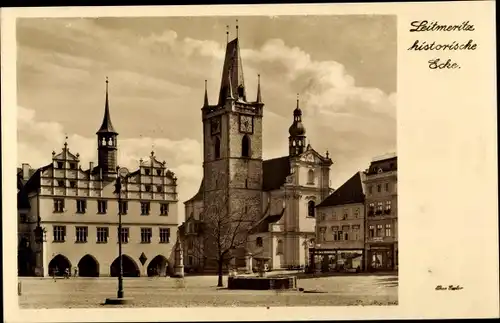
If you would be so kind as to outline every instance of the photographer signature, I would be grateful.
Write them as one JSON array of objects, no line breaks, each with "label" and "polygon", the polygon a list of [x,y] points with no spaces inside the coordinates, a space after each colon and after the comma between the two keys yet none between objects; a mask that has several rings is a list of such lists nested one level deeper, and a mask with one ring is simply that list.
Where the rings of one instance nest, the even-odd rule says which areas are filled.
[{"label": "photographer signature", "polygon": [[462,286],[458,285],[451,285],[445,286],[441,285],[437,285],[435,289],[436,290],[452,290],[454,291],[458,290],[462,290],[463,288]]}]

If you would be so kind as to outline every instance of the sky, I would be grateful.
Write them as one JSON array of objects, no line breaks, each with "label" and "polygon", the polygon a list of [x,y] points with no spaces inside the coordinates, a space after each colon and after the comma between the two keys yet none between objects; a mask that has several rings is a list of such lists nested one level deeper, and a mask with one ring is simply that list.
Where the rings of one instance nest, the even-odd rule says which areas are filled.
[{"label": "sky", "polygon": [[256,96],[257,74],[261,75],[262,99],[264,103],[263,156],[267,159],[288,154],[288,132],[298,93],[308,140],[312,147],[323,154],[327,149],[334,163],[331,169],[331,186],[336,189],[357,171],[366,169],[373,157],[396,151],[396,100],[397,48],[396,17],[374,15],[352,16],[336,16],[173,17],[103,18],[25,18],[17,20],[18,144],[18,164],[27,163],[36,168],[50,163],[53,150],[60,152],[67,135],[70,151],[80,154],[83,169],[87,169],[90,161],[97,161],[97,143],[95,134],[101,123],[104,111],[105,78],[109,76],[109,94],[112,123],[119,134],[118,140],[119,150],[118,164],[133,170],[137,168],[139,159],[148,156],[152,150],[178,176],[179,210],[182,219],[184,215],[184,202],[197,192],[202,176],[202,134],[201,111],[206,79],[210,104],[215,104],[219,89],[228,25],[231,39],[235,37],[237,20],[247,95],[250,101]]}]

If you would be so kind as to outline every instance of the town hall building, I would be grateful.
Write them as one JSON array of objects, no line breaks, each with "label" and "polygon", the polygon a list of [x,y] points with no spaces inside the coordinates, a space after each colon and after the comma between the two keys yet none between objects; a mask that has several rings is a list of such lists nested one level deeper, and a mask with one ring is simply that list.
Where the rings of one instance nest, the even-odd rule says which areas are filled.
[{"label": "town hall building", "polygon": [[[120,175],[125,175],[120,198],[115,191],[118,168],[118,134],[111,121],[108,94],[108,82],[106,79],[106,96],[103,122],[96,134],[98,157],[97,166],[91,161],[88,169],[84,170],[78,153],[72,153],[66,141],[60,153],[53,152],[50,163],[31,172],[25,163],[18,174],[19,275],[34,276],[62,275],[66,270],[79,276],[117,276],[119,271],[118,238],[123,242],[123,270],[125,276],[140,276],[158,274],[167,274],[173,265],[173,251],[177,236],[178,219],[177,208],[177,178],[164,161],[159,161],[153,151],[146,159],[140,159],[139,168],[131,172],[120,168]],[[118,232],[119,211],[122,217],[122,231]]]},{"label": "town hall building", "polygon": [[261,94],[260,77],[257,83],[257,94],[254,100],[247,97],[238,37],[227,43],[218,102],[210,104],[206,87],[203,106],[201,110],[203,138],[203,177],[198,191],[192,198],[185,202],[186,221],[181,227],[184,255],[184,263],[186,270],[211,270],[209,255],[212,250],[203,247],[206,236],[212,233],[202,229],[208,220],[206,216],[211,209],[228,208],[224,210],[230,216],[243,211],[246,220],[252,222],[245,248],[247,254],[246,259],[253,256],[267,258],[270,269],[277,269],[304,266],[308,263],[308,248],[314,245],[315,233],[315,207],[332,192],[329,186],[330,170],[332,162],[327,153],[323,155],[314,150],[306,141],[306,130],[302,120],[302,112],[298,97],[293,113],[288,135],[289,153],[285,156],[266,160],[262,158],[264,105]]}]

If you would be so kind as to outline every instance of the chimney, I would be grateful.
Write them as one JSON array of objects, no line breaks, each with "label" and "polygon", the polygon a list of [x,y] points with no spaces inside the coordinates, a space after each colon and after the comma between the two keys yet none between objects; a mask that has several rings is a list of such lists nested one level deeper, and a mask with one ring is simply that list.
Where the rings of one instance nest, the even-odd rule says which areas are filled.
[{"label": "chimney", "polygon": [[94,162],[89,162],[89,168],[91,172],[94,167]]},{"label": "chimney", "polygon": [[25,163],[23,163],[22,166],[22,176],[23,180],[28,180],[30,176],[30,170],[31,168],[29,164]]}]

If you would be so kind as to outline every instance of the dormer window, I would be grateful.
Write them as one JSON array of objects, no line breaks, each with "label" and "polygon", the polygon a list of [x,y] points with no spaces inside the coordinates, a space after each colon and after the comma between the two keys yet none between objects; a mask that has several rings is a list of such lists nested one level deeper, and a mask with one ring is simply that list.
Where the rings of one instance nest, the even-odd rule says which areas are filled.
[{"label": "dormer window", "polygon": [[163,188],[162,189],[162,185],[157,185],[157,192],[162,192]]},{"label": "dormer window", "polygon": [[64,168],[64,163],[62,162],[57,162],[57,168],[61,169]]},{"label": "dormer window", "polygon": [[75,170],[77,168],[77,164],[73,162],[69,163],[69,165],[70,169]]},{"label": "dormer window", "polygon": [[77,184],[77,182],[75,181],[70,181],[70,187],[72,188],[76,188]]},{"label": "dormer window", "polygon": [[59,187],[65,187],[65,185],[64,180],[57,180],[57,183]]},{"label": "dormer window", "polygon": [[151,192],[151,185],[145,185],[145,191],[147,192]]},{"label": "dormer window", "polygon": [[145,174],[148,175],[150,175],[150,169],[148,168],[145,169]]},{"label": "dormer window", "polygon": [[262,247],[263,245],[263,241],[262,237],[257,237],[256,240],[256,246],[258,247]]},{"label": "dormer window", "polygon": [[158,176],[162,176],[162,169],[157,169],[156,171]]}]

